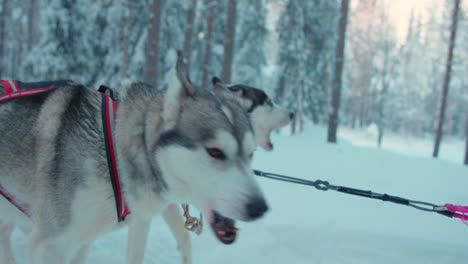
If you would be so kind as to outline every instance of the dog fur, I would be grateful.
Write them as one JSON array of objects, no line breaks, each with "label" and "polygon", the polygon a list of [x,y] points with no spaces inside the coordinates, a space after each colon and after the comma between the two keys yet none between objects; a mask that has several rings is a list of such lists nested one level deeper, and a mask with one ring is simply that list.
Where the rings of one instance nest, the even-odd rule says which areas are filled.
[{"label": "dog fur", "polygon": [[[260,146],[267,151],[271,151],[273,148],[270,137],[271,131],[287,125],[294,117],[294,113],[287,110],[273,103],[269,96],[265,92],[260,89],[248,86],[243,84],[227,85],[223,84],[219,78],[213,77],[212,81],[213,85],[213,90],[217,93],[226,96],[233,96],[242,106],[249,115],[250,120],[254,129],[256,142]],[[165,210],[164,218],[176,240],[184,264],[190,264],[192,259],[190,236],[189,232],[184,229],[179,206],[172,204]]]},{"label": "dog fur", "polygon": [[[206,217],[208,221],[212,221],[214,210],[230,218],[246,221],[256,220],[268,209],[262,193],[252,174],[251,162],[256,143],[249,120],[242,107],[228,96],[210,93],[191,84],[180,53],[167,89],[161,92],[147,85],[137,83],[125,88],[121,100],[115,134],[118,163],[126,201],[132,212],[122,224],[117,223],[111,183],[107,165],[100,113],[100,95],[95,91],[79,85],[73,85],[29,97],[15,99],[0,105],[0,161],[0,183],[19,200],[30,205],[32,220],[26,217],[4,199],[0,199],[1,220],[0,231],[8,235],[15,224],[30,234],[28,240],[29,258],[31,264],[83,263],[90,244],[100,235],[124,225],[129,225],[127,263],[142,263],[150,220],[153,216],[163,214],[170,204],[191,203],[198,207]],[[12,263],[9,244],[2,239],[2,263]]]}]

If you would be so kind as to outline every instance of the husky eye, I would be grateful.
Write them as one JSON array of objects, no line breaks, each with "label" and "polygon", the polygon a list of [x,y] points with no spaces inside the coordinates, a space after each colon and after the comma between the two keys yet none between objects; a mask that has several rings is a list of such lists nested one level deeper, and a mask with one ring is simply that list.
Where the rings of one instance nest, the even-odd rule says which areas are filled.
[{"label": "husky eye", "polygon": [[206,148],[206,150],[211,157],[220,160],[225,160],[226,158],[226,156],[224,152],[218,148]]}]

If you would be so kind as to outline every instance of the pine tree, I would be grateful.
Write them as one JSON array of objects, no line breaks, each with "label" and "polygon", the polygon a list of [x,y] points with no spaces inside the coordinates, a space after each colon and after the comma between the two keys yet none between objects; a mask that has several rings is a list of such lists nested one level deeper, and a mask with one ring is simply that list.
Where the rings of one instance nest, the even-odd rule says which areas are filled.
[{"label": "pine tree", "polygon": [[162,12],[164,0],[152,0],[151,5],[151,14],[149,19],[148,34],[146,41],[145,52],[144,80],[147,83],[157,88],[159,84],[160,64],[159,58],[160,44],[160,33]]},{"label": "pine tree", "polygon": [[297,113],[292,128],[292,133],[296,132],[296,125],[300,128],[302,123],[303,95],[305,72],[305,66],[306,58],[304,52],[305,48],[304,21],[301,2],[293,0],[289,0],[286,4],[285,8],[278,22],[279,42],[279,55],[278,62],[282,75],[279,77],[278,84],[275,94],[276,100],[283,103],[290,109],[294,109]]},{"label": "pine tree", "polygon": [[131,0],[127,0],[128,2],[128,31],[128,47],[127,51],[128,55],[128,64],[125,69],[126,75],[130,77],[133,80],[143,80],[144,69],[145,65],[145,46],[146,44],[148,23],[150,15],[150,10],[148,7],[150,4],[149,0],[135,1]]},{"label": "pine tree", "polygon": [[231,81],[232,63],[233,61],[235,41],[236,30],[237,10],[237,0],[229,0],[228,5],[228,9],[226,27],[226,32],[224,40],[223,59],[223,72],[222,77],[224,82],[230,83]]},{"label": "pine tree", "polygon": [[453,52],[455,44],[456,37],[457,31],[457,27],[459,16],[460,4],[461,0],[455,0],[453,10],[452,20],[452,24],[450,30],[450,38],[447,59],[446,68],[443,86],[443,90],[441,100],[441,104],[439,117],[437,130],[435,140],[433,153],[433,157],[438,157],[441,139],[442,137],[444,120],[445,116],[446,106],[448,91],[450,84],[451,73],[453,60]]},{"label": "pine tree", "polygon": [[338,25],[338,37],[336,49],[335,69],[334,74],[333,84],[332,99],[331,103],[332,107],[328,125],[328,137],[327,141],[331,143],[337,143],[337,130],[339,118],[338,117],[340,105],[341,95],[342,83],[341,79],[344,62],[344,57],[345,43],[347,23],[348,18],[349,0],[343,0],[341,4],[340,13],[340,19]]},{"label": "pine tree", "polygon": [[[159,72],[161,79],[160,83],[166,83],[165,76],[173,66],[175,61],[174,51],[177,49],[182,49],[183,47],[185,35],[185,28],[190,26],[186,24],[186,17],[182,15],[184,10],[186,13],[191,6],[186,1],[167,1],[162,12],[162,20],[160,34],[160,50],[165,52],[160,52],[159,57],[159,63],[160,67]],[[184,53],[184,57],[187,58],[187,54]]]},{"label": "pine tree", "polygon": [[184,42],[183,49],[184,54],[186,57],[186,68],[190,68],[191,55],[192,51],[192,40],[194,36],[195,21],[197,5],[198,0],[192,0],[192,4],[187,7],[187,16],[185,28]]},{"label": "pine tree", "polygon": [[239,21],[235,47],[236,47],[233,70],[233,79],[237,83],[242,83],[257,87],[262,87],[262,67],[266,65],[265,50],[265,41],[269,30],[266,27],[266,16],[265,1],[261,0],[256,1],[245,1],[239,2]]},{"label": "pine tree", "polygon": [[205,40],[205,46],[203,63],[202,67],[203,71],[202,83],[202,87],[207,87],[210,74],[211,63],[212,45],[213,40],[212,39],[215,16],[215,4],[214,0],[210,0],[209,13],[207,20],[207,28]]},{"label": "pine tree", "polygon": [[40,20],[40,0],[29,0],[28,11],[27,9],[28,15],[28,29],[27,46],[28,50],[31,50],[40,39],[40,34],[38,24],[39,26]]},{"label": "pine tree", "polygon": [[318,123],[319,121],[328,119],[327,110],[329,101],[330,87],[335,53],[336,37],[336,19],[338,11],[338,5],[336,1],[320,0],[303,1],[304,23],[304,35],[306,40],[304,53],[306,57],[306,67],[307,73],[305,76],[305,115],[312,119],[313,123]]},{"label": "pine tree", "polygon": [[228,0],[216,0],[215,15],[213,28],[212,45],[211,43],[212,48],[211,61],[210,66],[208,71],[210,76],[222,76],[223,70],[223,66],[224,46],[226,35],[227,30],[228,6]]},{"label": "pine tree", "polygon": [[[120,27],[120,17],[111,16],[110,14],[118,13],[120,6],[118,0],[105,0],[97,2],[91,2],[87,0],[51,0],[43,11],[42,37],[40,44],[30,51],[24,64],[23,74],[32,80],[57,79],[71,79],[87,85],[94,86],[100,83],[115,84],[118,74],[120,61],[118,56],[120,47],[116,45],[109,45],[109,43],[119,43],[120,33],[111,29]],[[114,83],[108,83],[114,79]]]},{"label": "pine tree", "polygon": [[1,0],[0,5],[1,3],[0,22],[0,76],[1,78],[5,78],[7,73],[7,58],[6,58],[8,42],[8,30],[7,32],[9,18],[11,13],[10,9],[11,1],[13,0]]},{"label": "pine tree", "polygon": [[380,148],[382,144],[385,127],[387,123],[387,104],[389,91],[392,87],[394,82],[393,81],[396,77],[396,67],[398,63],[397,50],[397,42],[394,28],[390,22],[387,14],[382,8],[378,22],[379,29],[381,29],[377,39],[378,53],[377,57],[380,58],[376,61],[377,77],[376,75],[377,97],[377,110],[375,123],[376,121],[378,129],[377,142],[377,146]]},{"label": "pine tree", "polygon": [[194,37],[192,41],[191,66],[191,77],[195,83],[199,83],[207,87],[212,76],[221,76],[222,70],[222,63],[224,39],[225,35],[227,7],[227,0],[201,0],[196,10],[196,17],[194,31]]},{"label": "pine tree", "polygon": [[121,82],[127,78],[127,74],[129,61],[129,52],[130,30],[130,14],[133,7],[132,0],[124,0],[122,10],[122,18],[121,45],[121,49],[120,72],[120,78]]},{"label": "pine tree", "polygon": [[467,165],[468,165],[468,115],[467,118],[465,122],[465,135],[466,139],[464,140],[466,140],[465,145],[465,153],[464,164]]},{"label": "pine tree", "polygon": [[71,78],[81,82],[87,82],[86,76],[90,71],[88,64],[90,56],[88,46],[86,46],[86,35],[84,29],[87,22],[86,20],[87,14],[85,7],[89,3],[85,0],[74,1],[68,0],[57,0],[50,1],[44,12],[45,28],[43,42],[34,53],[42,55],[36,57],[32,52],[28,60],[28,65],[30,69],[28,76],[32,76],[35,79],[56,79]]}]

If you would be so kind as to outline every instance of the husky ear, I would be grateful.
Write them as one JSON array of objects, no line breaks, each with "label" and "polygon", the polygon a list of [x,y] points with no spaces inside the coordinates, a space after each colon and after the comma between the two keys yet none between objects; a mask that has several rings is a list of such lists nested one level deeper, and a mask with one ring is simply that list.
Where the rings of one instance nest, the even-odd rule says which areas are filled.
[{"label": "husky ear", "polygon": [[194,85],[191,83],[190,78],[185,65],[182,52],[179,49],[177,52],[176,73],[177,77],[181,83],[186,92],[191,96],[192,96],[196,93],[196,89]]},{"label": "husky ear", "polygon": [[163,119],[165,123],[165,129],[169,129],[173,128],[176,124],[177,118],[179,114],[182,102],[182,98],[189,96],[193,96],[196,92],[196,88],[191,82],[189,77],[184,63],[183,58],[182,52],[178,50],[177,53],[177,58],[176,65],[170,71],[168,75],[168,85],[167,89],[165,93],[163,111]]},{"label": "husky ear", "polygon": [[214,76],[212,79],[213,89],[216,92],[221,92],[228,91],[222,82],[218,77]]},{"label": "husky ear", "polygon": [[213,75],[212,82],[213,86],[219,83],[223,83],[222,82],[218,77],[214,76]]}]

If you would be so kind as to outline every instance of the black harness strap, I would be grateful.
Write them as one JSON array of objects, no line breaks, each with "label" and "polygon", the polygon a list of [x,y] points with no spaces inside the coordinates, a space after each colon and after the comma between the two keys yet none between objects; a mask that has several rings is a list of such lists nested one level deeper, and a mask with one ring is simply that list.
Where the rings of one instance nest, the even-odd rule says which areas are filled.
[{"label": "black harness strap", "polygon": [[[124,221],[126,216],[130,213],[129,209],[123,198],[117,164],[116,158],[115,147],[113,140],[113,134],[112,129],[113,125],[111,121],[113,116],[115,120],[115,114],[117,110],[117,94],[113,92],[111,88],[107,86],[101,85],[98,90],[101,94],[102,97],[101,112],[105,144],[106,148],[106,153],[111,181],[113,189],[115,201],[116,205],[117,217],[118,222]],[[112,110],[115,113],[111,113],[111,108]]]}]

